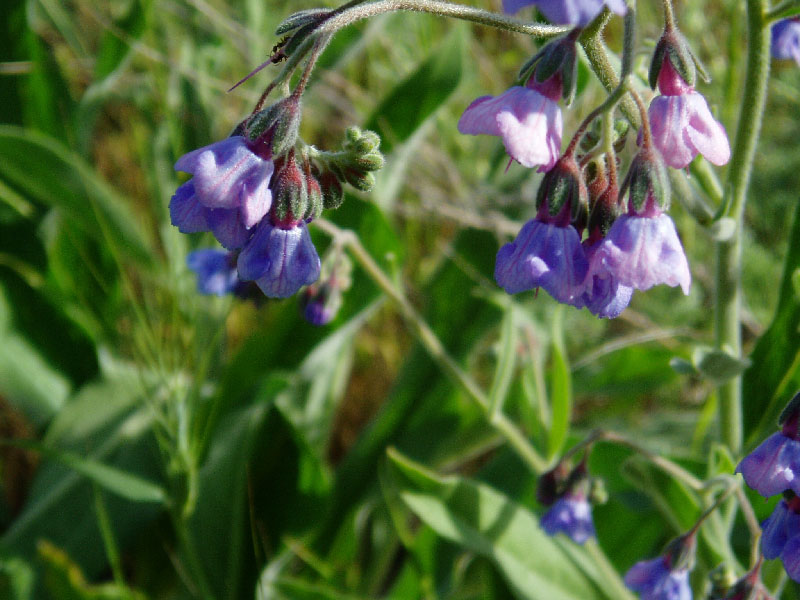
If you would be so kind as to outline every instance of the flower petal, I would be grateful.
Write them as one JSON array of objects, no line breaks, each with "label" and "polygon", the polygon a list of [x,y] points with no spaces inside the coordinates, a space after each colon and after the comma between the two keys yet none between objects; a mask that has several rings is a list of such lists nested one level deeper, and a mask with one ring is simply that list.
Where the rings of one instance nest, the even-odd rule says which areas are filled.
[{"label": "flower petal", "polygon": [[722,124],[715,119],[711,113],[704,97],[700,93],[693,92],[685,95],[688,106],[689,119],[685,130],[690,144],[694,147],[696,153],[700,153],[711,163],[719,166],[725,164],[730,160],[731,150],[726,132]]},{"label": "flower petal", "polygon": [[171,223],[175,226],[183,233],[194,233],[208,231],[209,227],[207,220],[208,209],[199,203],[194,192],[194,186],[191,180],[182,185],[177,189],[170,202],[169,207]]}]

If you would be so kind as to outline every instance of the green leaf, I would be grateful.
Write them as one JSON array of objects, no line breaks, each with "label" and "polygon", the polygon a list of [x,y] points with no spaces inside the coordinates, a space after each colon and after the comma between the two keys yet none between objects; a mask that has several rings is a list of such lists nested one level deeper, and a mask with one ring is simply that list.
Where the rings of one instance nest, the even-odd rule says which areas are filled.
[{"label": "green leaf", "polygon": [[747,446],[752,446],[774,429],[778,415],[800,385],[800,298],[795,292],[793,277],[800,264],[800,203],[797,203],[785,261],[778,304],[772,323],[758,341],[750,356],[751,366],[743,373],[742,388],[743,416]]},{"label": "green leaf", "polygon": [[516,364],[518,331],[518,326],[515,320],[515,309],[513,301],[507,296],[504,300],[505,312],[500,326],[501,332],[497,350],[497,360],[494,375],[488,396],[490,405],[494,410],[501,411],[512,381]]},{"label": "green leaf", "polygon": [[56,460],[78,473],[87,477],[109,491],[134,502],[142,502],[165,503],[167,496],[163,488],[147,480],[89,458],[84,458],[75,454],[47,446],[35,441],[23,439],[13,439],[9,440],[0,440],[0,445],[9,445],[38,452],[49,458]]},{"label": "green leaf", "polygon": [[548,438],[549,457],[553,457],[560,452],[567,435],[571,413],[572,397],[570,371],[562,339],[563,307],[560,306],[554,319],[554,329],[552,338],[551,365],[549,371],[549,393],[552,418]]},{"label": "green leaf", "polygon": [[523,507],[488,486],[454,476],[440,477],[394,451],[389,449],[390,473],[400,498],[419,518],[441,536],[490,559],[519,597],[534,600],[565,600],[603,598],[627,599],[633,596],[624,592],[620,582],[617,590],[606,589],[593,561],[583,548],[568,542],[569,547],[564,546],[561,539],[548,537],[539,527],[536,517]]},{"label": "green leaf", "polygon": [[455,26],[452,31],[436,50],[410,75],[393,89],[383,100],[363,128],[375,131],[382,137],[381,150],[384,154],[389,154],[394,146],[407,140],[439,107],[443,105],[458,85],[462,76],[465,41],[467,30],[462,26]]},{"label": "green leaf", "polygon": [[0,181],[14,189],[25,198],[62,211],[89,236],[105,244],[113,244],[121,254],[144,265],[151,263],[149,244],[128,207],[120,196],[81,159],[54,139],[38,133],[17,127],[0,125]]},{"label": "green leaf", "polygon": [[711,348],[696,348],[692,355],[692,362],[695,367],[702,375],[718,384],[723,383],[741,374],[749,365],[749,361],[736,358],[725,351]]},{"label": "green leaf", "polygon": [[35,577],[32,567],[24,560],[14,557],[8,558],[4,557],[0,557],[0,597],[10,600],[33,600],[34,577]]}]

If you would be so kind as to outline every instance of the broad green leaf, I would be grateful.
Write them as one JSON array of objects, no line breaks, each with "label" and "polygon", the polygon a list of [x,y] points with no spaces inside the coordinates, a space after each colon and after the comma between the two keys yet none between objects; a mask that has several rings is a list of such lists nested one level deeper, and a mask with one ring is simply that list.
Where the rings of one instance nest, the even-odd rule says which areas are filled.
[{"label": "broad green leaf", "polygon": [[549,456],[555,456],[562,448],[568,431],[571,414],[572,396],[570,371],[562,339],[563,306],[559,306],[554,321],[553,344],[552,342],[551,359],[552,363],[549,370],[549,395],[552,418],[548,438],[548,444]]},{"label": "broad green leaf", "polygon": [[91,167],[57,141],[42,134],[11,126],[0,126],[0,181],[14,189],[25,198],[62,211],[88,235],[105,244],[113,244],[122,255],[145,265],[151,262],[149,244],[128,207],[115,191],[93,171]]},{"label": "broad green leaf", "polygon": [[407,140],[447,99],[459,84],[462,75],[465,40],[468,31],[462,26],[455,26],[438,48],[410,75],[396,86],[383,100],[363,128],[377,132],[382,137],[381,150],[384,154],[389,154],[394,146]]},{"label": "broad green leaf", "polygon": [[742,383],[743,414],[747,446],[752,446],[774,429],[779,414],[800,385],[800,298],[796,295],[793,284],[793,275],[800,265],[800,203],[797,203],[785,261],[778,304],[773,321],[758,341],[750,356],[751,365],[744,373]]},{"label": "broad green leaf", "polygon": [[514,591],[522,598],[560,600],[603,598],[627,599],[633,596],[624,592],[620,582],[613,591],[605,587],[593,562],[584,549],[564,540],[547,536],[539,527],[536,517],[525,508],[487,486],[454,476],[440,477],[390,449],[390,473],[401,499],[419,518],[441,536],[490,559],[498,568]]},{"label": "broad green leaf", "polygon": [[19,439],[0,440],[0,445],[9,445],[38,452],[48,458],[54,459],[80,474],[92,480],[107,490],[129,500],[136,502],[145,502],[162,503],[166,502],[166,492],[159,486],[151,482],[121,470],[91,459],[82,457],[75,454],[47,446],[31,440]]},{"label": "broad green leaf", "polygon": [[738,359],[725,351],[711,348],[697,348],[693,353],[692,358],[692,362],[696,369],[704,376],[718,384],[723,383],[739,375],[748,367],[749,363],[747,360]]}]

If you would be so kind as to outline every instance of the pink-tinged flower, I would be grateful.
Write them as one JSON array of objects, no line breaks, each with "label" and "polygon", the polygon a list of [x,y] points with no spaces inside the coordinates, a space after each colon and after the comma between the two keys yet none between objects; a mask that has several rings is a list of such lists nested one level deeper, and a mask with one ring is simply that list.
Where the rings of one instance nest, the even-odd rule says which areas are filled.
[{"label": "pink-tinged flower", "polygon": [[586,290],[583,296],[583,303],[590,312],[600,318],[617,318],[629,304],[634,291],[632,287],[621,284],[615,275],[607,270],[604,265],[598,263],[597,250],[603,242],[597,242],[586,248],[586,254],[589,265],[586,283]]},{"label": "pink-tinged flower", "polygon": [[621,15],[626,13],[626,6],[624,0],[503,0],[503,8],[506,13],[513,14],[525,6],[536,5],[546,18],[553,23],[567,25],[582,26],[586,25],[599,14],[606,5],[614,12]]},{"label": "pink-tinged flower", "polygon": [[796,493],[800,494],[800,442],[782,431],[775,433],[762,442],[756,449],[745,457],[737,467],[736,471],[742,474],[748,486],[755,490],[765,497],[769,497],[781,493],[785,490],[791,489]]},{"label": "pink-tinged flower", "polygon": [[771,52],[773,58],[780,59],[793,59],[800,67],[800,17],[796,17],[778,21],[772,27]]},{"label": "pink-tinged flower", "polygon": [[563,533],[569,537],[575,542],[582,545],[590,538],[595,536],[595,531],[592,519],[591,506],[587,499],[584,495],[568,493],[555,502],[541,518],[540,523],[543,530],[550,536],[554,536],[558,533]]},{"label": "pink-tinged flower", "polygon": [[688,579],[689,571],[685,568],[675,569],[671,567],[669,557],[665,555],[651,560],[638,562],[625,574],[624,581],[627,587],[639,593],[642,600],[692,600],[692,594]]},{"label": "pink-tinged flower", "polygon": [[252,228],[262,220],[271,207],[272,195],[269,187],[274,168],[268,149],[261,155],[253,150],[253,144],[241,136],[233,136],[221,141],[185,154],[176,162],[175,169],[193,174],[193,178],[178,188],[170,203],[171,222],[185,233],[211,230],[226,248],[233,249],[241,247],[250,236]]},{"label": "pink-tinged flower", "polygon": [[541,166],[540,170],[547,171],[556,163],[560,153],[563,124],[561,111],[556,102],[561,94],[561,85],[554,86],[547,82],[539,83],[532,77],[526,87],[514,86],[498,97],[486,96],[477,99],[465,110],[458,123],[459,132],[472,135],[484,134],[500,136],[509,155],[523,166],[530,167]]},{"label": "pink-tinged flower", "polygon": [[496,260],[495,277],[497,282],[507,293],[512,294],[540,287],[544,288],[551,296],[560,302],[581,306],[581,302],[588,265],[577,231],[572,225],[560,226],[542,221],[537,218],[527,222],[513,242],[505,244],[498,252]]},{"label": "pink-tinged flower", "polygon": [[658,284],[666,284],[673,287],[679,285],[688,296],[691,280],[691,275],[686,257],[672,220],[668,215],[658,212],[652,216],[632,214],[621,215],[614,223],[608,233],[594,253],[590,275],[604,277],[604,272],[612,275],[620,285],[644,291]]},{"label": "pink-tinged flower", "polygon": [[658,87],[662,95],[653,98],[648,111],[653,141],[667,165],[678,169],[686,167],[698,154],[702,154],[708,161],[716,165],[726,164],[730,160],[731,150],[725,129],[713,116],[704,97],[683,81],[668,58],[664,58],[658,78]]},{"label": "pink-tinged flower", "polygon": [[318,279],[320,272],[320,260],[304,222],[300,221],[283,225],[273,225],[268,217],[258,225],[254,234],[240,254],[238,260],[238,270],[240,279],[247,281],[254,281],[266,296],[277,298],[289,297],[298,291],[302,286],[311,284]]}]

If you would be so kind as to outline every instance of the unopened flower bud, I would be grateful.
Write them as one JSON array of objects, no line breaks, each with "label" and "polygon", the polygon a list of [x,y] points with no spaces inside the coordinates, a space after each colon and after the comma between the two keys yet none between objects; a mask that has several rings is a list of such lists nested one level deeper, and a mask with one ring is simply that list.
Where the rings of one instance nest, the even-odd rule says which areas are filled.
[{"label": "unopened flower bud", "polygon": [[566,155],[561,157],[551,170],[546,173],[540,185],[537,195],[537,206],[539,217],[542,221],[551,223],[561,226],[565,226],[580,215],[581,210],[585,211],[588,201],[588,191],[580,168],[572,155]]},{"label": "unopened flower bud", "polygon": [[345,181],[360,191],[367,192],[371,191],[376,182],[375,175],[371,172],[366,172],[351,168],[348,168],[343,170]]},{"label": "unopened flower bud", "polygon": [[294,151],[290,151],[286,156],[276,161],[276,171],[272,181],[273,197],[273,212],[278,222],[298,221],[303,219],[308,205],[308,193],[305,173],[298,167],[295,157]]},{"label": "unopened flower bud", "polygon": [[332,171],[323,171],[317,178],[321,188],[323,199],[323,205],[326,210],[335,209],[342,205],[344,198],[344,193],[341,181]]},{"label": "unopened flower bud", "polygon": [[555,101],[560,97],[564,99],[567,105],[571,104],[575,94],[577,83],[577,53],[574,34],[570,34],[560,39],[545,45],[539,53],[526,65],[529,70],[532,66],[532,79],[539,85],[552,81],[554,86],[550,94],[537,87],[532,87]]},{"label": "unopened flower bud", "polygon": [[629,191],[629,198],[628,209],[630,214],[647,215],[654,211],[659,213],[667,210],[669,206],[671,190],[666,166],[657,150],[651,146],[646,146],[641,149],[632,162],[622,187],[621,194],[624,195],[625,191]]},{"label": "unopened flower bud", "polygon": [[300,99],[292,95],[283,99],[254,115],[247,121],[246,128],[248,137],[252,140],[265,145],[269,148],[273,156],[278,157],[284,154],[294,147],[297,139],[302,114]]},{"label": "unopened flower bud", "polygon": [[687,86],[694,87],[696,83],[696,76],[697,72],[695,60],[686,38],[675,28],[666,29],[656,46],[649,70],[649,82],[652,90],[656,88],[664,61],[668,60]]},{"label": "unopened flower bud", "polygon": [[672,570],[682,570],[686,569],[691,570],[694,566],[696,554],[696,531],[690,531],[689,533],[679,536],[668,543],[665,548],[664,555],[667,559]]},{"label": "unopened flower bud", "polygon": [[563,490],[563,486],[569,474],[567,463],[559,462],[554,468],[540,476],[537,483],[536,496],[538,502],[545,506],[549,506],[553,504],[561,494]]},{"label": "unopened flower bud", "polygon": [[295,13],[286,18],[276,29],[276,35],[281,36],[288,34],[304,26],[317,22],[330,15],[331,11],[327,9],[318,8],[303,10]]}]

